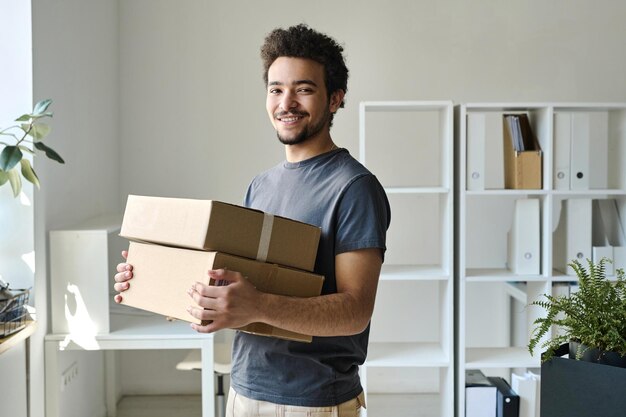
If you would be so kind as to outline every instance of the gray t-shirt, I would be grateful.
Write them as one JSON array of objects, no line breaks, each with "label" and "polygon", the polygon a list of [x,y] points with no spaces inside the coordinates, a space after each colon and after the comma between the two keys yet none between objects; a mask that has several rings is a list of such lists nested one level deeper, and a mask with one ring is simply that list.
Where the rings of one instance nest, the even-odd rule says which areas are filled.
[{"label": "gray t-shirt", "polygon": [[[322,294],[336,293],[335,254],[366,248],[381,248],[384,254],[386,231],[390,223],[390,207],[384,191],[377,179],[344,149],[339,149],[296,163],[284,162],[257,176],[249,186],[244,204],[249,207],[319,226],[322,230],[314,272],[325,276]],[[366,357],[370,325],[358,335],[334,337],[313,337],[312,343],[295,342],[237,332],[234,343],[231,384],[235,391],[249,398],[281,404],[316,407],[336,405],[356,397],[362,390],[358,374],[358,366],[363,363]]]}]

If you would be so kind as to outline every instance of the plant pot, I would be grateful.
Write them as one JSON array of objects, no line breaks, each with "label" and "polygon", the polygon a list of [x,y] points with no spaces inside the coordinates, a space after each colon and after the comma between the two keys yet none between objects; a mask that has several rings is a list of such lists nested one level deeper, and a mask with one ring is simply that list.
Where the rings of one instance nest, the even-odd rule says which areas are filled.
[{"label": "plant pot", "polygon": [[584,361],[618,367],[626,368],[626,356],[621,356],[618,352],[604,351],[595,348],[591,348],[574,341],[570,341],[569,346],[569,359],[576,359],[576,355],[580,345],[583,353],[581,360]]}]

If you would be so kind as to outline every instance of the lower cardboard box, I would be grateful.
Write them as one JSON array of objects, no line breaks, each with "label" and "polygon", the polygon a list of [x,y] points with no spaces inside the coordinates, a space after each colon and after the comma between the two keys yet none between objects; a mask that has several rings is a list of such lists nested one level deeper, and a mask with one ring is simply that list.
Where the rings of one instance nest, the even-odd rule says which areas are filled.
[{"label": "lower cardboard box", "polygon": [[[240,272],[260,291],[286,296],[309,297],[320,295],[324,277],[313,273],[252,260],[219,252],[210,252],[135,242],[130,242],[127,262],[133,266],[133,278],[129,289],[123,293],[123,304],[164,315],[173,318],[199,324],[206,324],[192,316],[185,309],[194,302],[186,292],[196,281],[211,285],[217,284],[208,276],[207,270],[225,268]],[[309,342],[313,340],[311,336],[285,330],[262,323],[253,323],[238,329],[250,333],[298,341]]]},{"label": "lower cardboard box", "polygon": [[[540,409],[541,417],[588,417],[592,416],[613,417],[623,417],[626,413],[626,398],[625,394],[626,380],[626,368],[623,368],[562,357],[555,356],[541,365],[541,380]],[[556,351],[559,356],[569,350],[566,344]]]}]

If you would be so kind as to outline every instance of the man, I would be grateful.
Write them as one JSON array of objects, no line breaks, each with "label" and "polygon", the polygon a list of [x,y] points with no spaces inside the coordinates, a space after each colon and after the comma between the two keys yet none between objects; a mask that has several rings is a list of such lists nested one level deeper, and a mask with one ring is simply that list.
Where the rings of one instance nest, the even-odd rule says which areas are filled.
[{"label": "man", "polygon": [[[330,129],[335,112],[344,105],[348,74],[341,48],[333,39],[301,24],[287,29],[276,29],[267,36],[261,49],[267,93],[266,108],[279,140],[285,145],[286,161],[259,175],[250,184],[245,199],[246,206],[319,226],[323,229],[314,272],[325,275],[322,296],[309,298],[286,297],[259,292],[236,271],[216,270],[207,272],[212,278],[229,281],[229,285],[219,287],[196,284],[188,291],[196,305],[187,310],[195,318],[213,321],[207,326],[191,325],[197,332],[212,332],[226,328],[237,328],[253,322],[262,322],[281,328],[314,336],[311,344],[296,342],[238,332],[235,337],[227,415],[236,417],[288,415],[292,411],[313,412],[320,416],[358,416],[360,406],[365,406],[358,371],[366,356],[370,323],[385,246],[385,235],[390,222],[389,203],[378,180],[345,150],[337,147],[331,138]],[[128,288],[133,268],[123,262],[117,269],[115,289],[121,292]],[[115,301],[122,301],[119,293]]]}]

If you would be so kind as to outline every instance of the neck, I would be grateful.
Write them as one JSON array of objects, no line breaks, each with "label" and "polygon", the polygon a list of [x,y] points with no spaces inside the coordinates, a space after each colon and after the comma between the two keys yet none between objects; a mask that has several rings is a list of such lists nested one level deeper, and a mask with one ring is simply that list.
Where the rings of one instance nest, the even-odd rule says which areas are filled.
[{"label": "neck", "polygon": [[338,148],[334,143],[329,134],[324,140],[310,141],[306,141],[302,143],[294,145],[285,145],[286,161],[293,163],[302,161],[331,151]]}]

